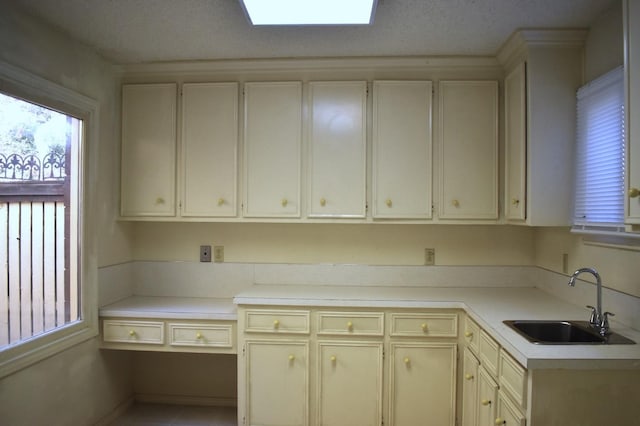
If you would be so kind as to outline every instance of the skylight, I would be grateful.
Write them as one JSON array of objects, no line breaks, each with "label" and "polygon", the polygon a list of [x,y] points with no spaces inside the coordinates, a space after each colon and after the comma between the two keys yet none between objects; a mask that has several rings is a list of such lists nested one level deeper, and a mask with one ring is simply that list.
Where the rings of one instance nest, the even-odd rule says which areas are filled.
[{"label": "skylight", "polygon": [[244,7],[253,26],[272,25],[367,25],[372,23],[377,0],[239,0]]}]

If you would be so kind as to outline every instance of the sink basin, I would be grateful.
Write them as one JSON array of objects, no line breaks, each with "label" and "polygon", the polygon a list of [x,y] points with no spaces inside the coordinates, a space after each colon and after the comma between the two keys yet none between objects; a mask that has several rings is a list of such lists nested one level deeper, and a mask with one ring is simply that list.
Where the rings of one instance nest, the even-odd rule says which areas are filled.
[{"label": "sink basin", "polygon": [[537,344],[557,345],[596,344],[634,344],[636,343],[619,334],[612,332],[603,337],[589,325],[588,321],[564,321],[513,320],[502,322],[531,342]]}]

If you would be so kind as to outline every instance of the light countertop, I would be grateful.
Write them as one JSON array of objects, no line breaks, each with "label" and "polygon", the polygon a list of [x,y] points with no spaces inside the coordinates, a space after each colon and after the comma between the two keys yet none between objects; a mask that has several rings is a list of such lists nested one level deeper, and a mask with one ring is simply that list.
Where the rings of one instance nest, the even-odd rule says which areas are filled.
[{"label": "light countertop", "polygon": [[171,297],[137,296],[132,296],[117,302],[101,307],[98,314],[102,317],[114,317],[166,319],[222,320],[237,320],[237,309],[231,298]]},{"label": "light countertop", "polygon": [[[531,343],[504,324],[502,320],[588,320],[589,311],[563,301],[535,288],[490,288],[438,287],[358,286],[265,285],[255,285],[234,297],[234,302],[239,305],[302,306],[329,307],[390,308],[429,308],[462,309],[483,328],[491,334],[516,360],[529,369],[640,369],[640,344],[628,345],[540,345]],[[610,329],[640,343],[640,332],[613,321]]]}]

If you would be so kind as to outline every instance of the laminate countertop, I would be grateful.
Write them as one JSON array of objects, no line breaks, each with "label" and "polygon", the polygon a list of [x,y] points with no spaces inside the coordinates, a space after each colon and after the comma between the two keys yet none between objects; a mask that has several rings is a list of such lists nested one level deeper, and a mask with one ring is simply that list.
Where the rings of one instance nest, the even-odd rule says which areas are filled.
[{"label": "laminate countertop", "polygon": [[[617,370],[640,369],[640,344],[626,345],[549,345],[533,344],[504,324],[503,320],[588,320],[589,311],[561,300],[539,289],[526,287],[501,288],[485,287],[430,287],[360,286],[270,285],[255,285],[236,296],[233,301],[238,305],[304,307],[377,308],[434,308],[463,310],[486,331],[519,362],[528,369],[613,369]],[[640,332],[611,320],[611,330],[640,343]]]}]

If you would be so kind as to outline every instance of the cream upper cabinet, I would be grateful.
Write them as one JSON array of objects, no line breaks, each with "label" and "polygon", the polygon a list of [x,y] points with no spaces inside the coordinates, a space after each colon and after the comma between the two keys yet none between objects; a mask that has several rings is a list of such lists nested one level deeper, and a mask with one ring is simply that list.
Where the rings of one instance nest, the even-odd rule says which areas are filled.
[{"label": "cream upper cabinet", "polygon": [[182,85],[182,137],[181,144],[182,150],[181,163],[182,191],[181,216],[217,217],[236,217],[238,126],[238,83],[231,83],[191,83]]},{"label": "cream upper cabinet", "polygon": [[176,118],[177,86],[174,82],[167,84],[127,84],[122,87],[122,147],[121,170],[121,215],[125,217],[145,216],[172,217],[176,215],[175,191],[176,144]]},{"label": "cream upper cabinet", "polygon": [[308,217],[323,217],[364,218],[366,214],[366,113],[367,83],[363,81],[352,82],[309,82],[309,120]]},{"label": "cream upper cabinet", "polygon": [[432,212],[432,83],[428,81],[373,81],[373,169],[372,180],[373,186],[372,217],[382,219],[431,219]]},{"label": "cream upper cabinet", "polygon": [[302,125],[301,117],[302,107],[302,84],[298,82],[251,82],[244,85],[244,162],[243,166],[244,188],[244,217],[300,218],[300,189]]},{"label": "cream upper cabinet", "polygon": [[317,413],[316,424],[330,426],[358,425],[367,426],[376,426],[382,424],[383,342],[319,341],[317,359],[317,398],[316,403]]},{"label": "cream upper cabinet", "polygon": [[504,204],[505,216],[507,220],[525,220],[526,216],[526,63],[522,62],[513,69],[505,79],[505,145],[505,200]]},{"label": "cream upper cabinet", "polygon": [[640,95],[640,4],[636,1],[624,0],[624,15],[625,59],[625,86],[626,97],[625,120],[627,144],[627,178],[626,186],[628,193],[628,201],[625,205],[626,223],[639,226],[634,226],[634,230],[640,230]]},{"label": "cream upper cabinet", "polygon": [[569,31],[549,31],[523,30],[514,34],[500,50],[498,57],[507,71],[505,86],[505,214],[507,220],[534,226],[570,226],[573,206],[574,154],[576,135],[576,92],[582,83],[583,45],[586,32],[581,30]]},{"label": "cream upper cabinet", "polygon": [[439,87],[439,135],[439,201],[438,206],[439,218],[444,219],[481,220],[496,220],[498,216],[498,85],[496,81],[441,81]]},{"label": "cream upper cabinet", "polygon": [[406,342],[391,342],[390,347],[390,359],[389,374],[390,388],[389,392],[390,404],[390,424],[397,426],[410,426],[425,424],[426,418],[429,424],[446,426],[455,424],[456,343]]}]

